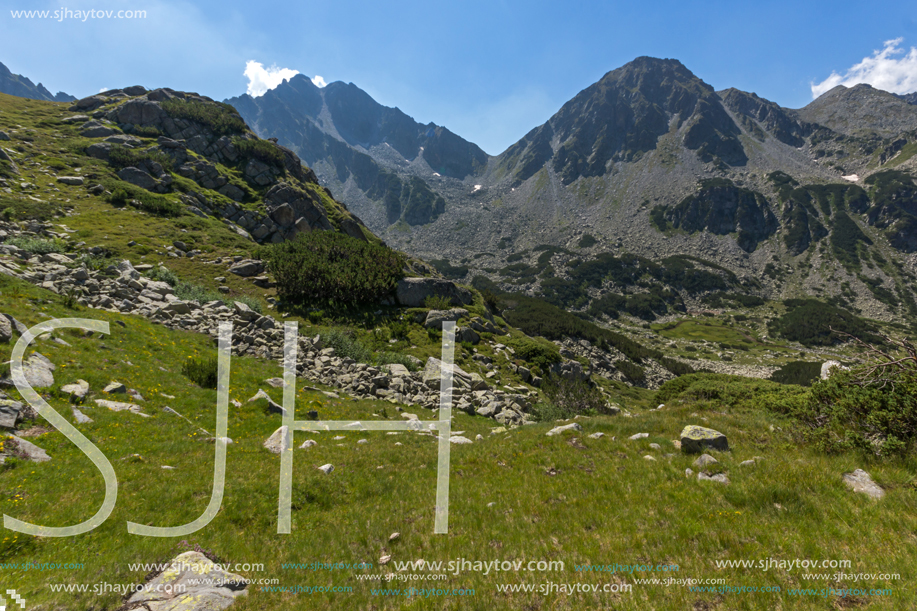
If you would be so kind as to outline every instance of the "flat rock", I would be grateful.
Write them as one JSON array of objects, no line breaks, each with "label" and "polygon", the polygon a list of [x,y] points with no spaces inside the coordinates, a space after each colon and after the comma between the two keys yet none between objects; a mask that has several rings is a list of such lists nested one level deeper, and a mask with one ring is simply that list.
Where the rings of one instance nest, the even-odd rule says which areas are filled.
[{"label": "flat rock", "polygon": [[856,492],[865,494],[874,499],[880,499],[885,496],[885,491],[877,484],[872,479],[870,474],[861,469],[856,469],[855,472],[843,474],[843,480],[848,487]]},{"label": "flat rock", "polygon": [[300,447],[300,449],[306,449],[314,446],[318,444],[317,443],[316,441],[312,439],[307,439]]},{"label": "flat rock", "polygon": [[597,432],[592,434],[588,435],[589,438],[594,439],[598,439],[606,435],[602,432]]},{"label": "flat rock", "polygon": [[84,177],[66,176],[62,176],[57,178],[57,182],[67,185],[74,186],[82,186],[84,183]]},{"label": "flat rock", "polygon": [[454,435],[449,438],[450,443],[455,444],[463,445],[464,444],[473,444],[473,441],[463,436]]},{"label": "flat rock", "polygon": [[247,594],[247,581],[242,576],[224,571],[211,560],[199,552],[191,551],[179,555],[171,561],[171,565],[128,599],[125,607],[155,611],[218,611],[228,608],[239,597]]},{"label": "flat rock", "polygon": [[82,424],[91,423],[94,421],[84,414],[77,408],[72,408],[73,416],[77,423]]},{"label": "flat rock", "polygon": [[[9,439],[13,440],[17,446],[18,454],[24,455],[27,460],[34,462],[46,462],[51,460],[51,457],[42,449],[30,442],[14,435],[8,435]],[[6,444],[10,444],[9,440]]]},{"label": "flat rock", "polygon": [[680,436],[681,446],[682,453],[700,453],[709,448],[727,452],[729,449],[728,441],[725,435],[715,430],[694,425],[685,426]]},{"label": "flat rock", "polygon": [[88,394],[89,388],[89,383],[79,378],[75,383],[62,386],[61,391],[79,399],[83,398]]},{"label": "flat rock", "polygon": [[572,423],[570,424],[556,427],[546,433],[546,436],[553,436],[561,434],[566,431],[582,431],[582,426],[577,423]]},{"label": "flat rock", "polygon": [[637,440],[650,437],[648,433],[639,433],[629,437],[630,440]]},{"label": "flat rock", "polygon": [[334,466],[331,464],[326,464],[319,467],[318,466],[318,470],[319,470],[326,474],[330,474],[334,469]]},{"label": "flat rock", "polygon": [[116,412],[125,411],[129,411],[139,415],[146,416],[148,415],[141,412],[141,406],[130,403],[113,401],[100,399],[96,399],[94,402],[98,405],[109,409]]}]

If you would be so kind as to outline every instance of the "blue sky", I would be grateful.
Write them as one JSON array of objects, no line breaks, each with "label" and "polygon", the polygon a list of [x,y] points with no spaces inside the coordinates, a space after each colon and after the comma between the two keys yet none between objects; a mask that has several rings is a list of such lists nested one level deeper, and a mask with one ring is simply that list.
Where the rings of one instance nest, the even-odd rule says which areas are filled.
[{"label": "blue sky", "polygon": [[[792,108],[802,107],[813,98],[813,85],[837,75],[832,83],[871,79],[900,89],[917,90],[917,20],[917,4],[889,2],[874,10],[861,2],[640,2],[564,2],[500,0],[453,2],[363,2],[332,0],[321,2],[185,2],[169,0],[59,0],[55,2],[0,0],[0,60],[14,72],[77,96],[134,84],[192,90],[219,100],[246,92],[250,80],[243,74],[249,61],[356,84],[384,105],[397,106],[419,121],[443,125],[495,155],[552,115],[566,101],[607,72],[641,55],[676,58],[716,89],[738,87]],[[11,10],[58,10],[64,7],[72,10],[145,10],[146,19],[13,19]],[[849,71],[884,48],[885,54]],[[889,49],[886,41],[902,39]]]}]

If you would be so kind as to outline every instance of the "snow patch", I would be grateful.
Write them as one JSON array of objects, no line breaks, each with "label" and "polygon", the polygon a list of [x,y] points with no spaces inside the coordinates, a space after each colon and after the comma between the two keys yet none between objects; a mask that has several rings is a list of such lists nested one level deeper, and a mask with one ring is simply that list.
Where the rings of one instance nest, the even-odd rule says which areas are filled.
[{"label": "snow patch", "polygon": [[482,185],[474,185],[474,192],[476,192],[482,189],[483,188]]},{"label": "snow patch", "polygon": [[850,174],[852,175],[848,175],[842,176],[843,179],[848,181],[851,182],[856,182],[859,180],[859,176],[856,174]]}]

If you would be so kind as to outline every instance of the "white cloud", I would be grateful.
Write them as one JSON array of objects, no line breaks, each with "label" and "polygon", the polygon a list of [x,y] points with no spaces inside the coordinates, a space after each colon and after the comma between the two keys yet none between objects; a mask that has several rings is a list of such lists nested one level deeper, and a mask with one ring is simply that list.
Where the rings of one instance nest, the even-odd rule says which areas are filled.
[{"label": "white cloud", "polygon": [[[907,93],[917,90],[917,48],[913,47],[907,53],[898,46],[903,42],[903,37],[884,42],[884,49],[874,51],[873,55],[864,59],[849,69],[842,75],[834,72],[822,82],[810,84],[814,99],[838,85],[851,86],[861,83],[865,83],[880,89],[894,93]],[[901,57],[894,57],[903,54]]]},{"label": "white cloud", "polygon": [[259,62],[250,59],[246,64],[244,74],[249,80],[247,93],[253,97],[258,97],[299,73],[297,70],[285,68],[278,68],[276,65],[266,68]]},{"label": "white cloud", "polygon": [[97,93],[102,93],[109,90],[109,88],[105,87],[102,88],[98,90],[100,91]]},{"label": "white cloud", "polygon": [[315,77],[311,79],[313,83],[314,84],[318,87],[321,88],[326,86],[327,84],[323,77],[319,75],[316,75]]}]

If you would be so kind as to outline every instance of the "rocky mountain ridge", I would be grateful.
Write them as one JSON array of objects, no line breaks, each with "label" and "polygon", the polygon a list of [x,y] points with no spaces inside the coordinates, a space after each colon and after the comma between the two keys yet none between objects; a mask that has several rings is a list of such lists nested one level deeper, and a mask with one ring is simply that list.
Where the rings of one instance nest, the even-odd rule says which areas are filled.
[{"label": "rocky mountain ridge", "polygon": [[0,93],[32,99],[59,102],[67,102],[75,100],[75,97],[63,92],[53,94],[40,83],[36,85],[28,78],[24,76],[12,73],[4,64],[0,63]]}]

